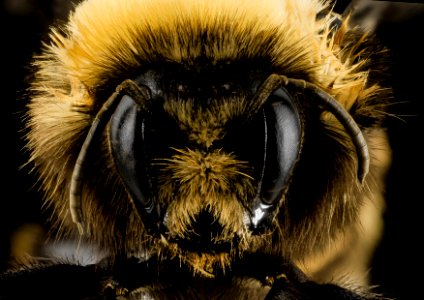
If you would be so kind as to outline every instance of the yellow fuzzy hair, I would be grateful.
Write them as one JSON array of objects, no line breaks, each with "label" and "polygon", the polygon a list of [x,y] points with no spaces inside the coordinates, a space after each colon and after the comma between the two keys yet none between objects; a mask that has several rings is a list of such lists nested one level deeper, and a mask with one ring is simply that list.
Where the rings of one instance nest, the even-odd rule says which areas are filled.
[{"label": "yellow fuzzy hair", "polygon": [[[222,40],[219,47],[215,46],[208,49],[206,55],[218,60],[231,59],[239,55],[240,45],[234,43],[234,36],[243,35],[246,30],[250,31],[249,35],[259,38],[265,38],[271,34],[279,37],[274,48],[270,50],[274,65],[288,74],[301,70],[306,70],[313,82],[329,90],[346,108],[350,108],[358,98],[365,98],[375,91],[365,89],[367,74],[356,70],[363,61],[358,64],[354,61],[355,57],[343,58],[344,53],[339,44],[343,39],[345,28],[341,29],[334,37],[329,38],[332,15],[319,20],[315,20],[316,13],[328,8],[329,2],[315,0],[229,1],[222,0],[212,1],[143,1],[131,0],[129,1],[104,1],[99,5],[97,1],[84,1],[72,14],[63,34],[58,30],[54,30],[52,34],[53,43],[47,48],[45,60],[57,62],[53,65],[44,67],[42,74],[55,89],[54,94],[61,85],[65,95],[72,90],[82,88],[88,91],[93,91],[105,84],[111,73],[121,69],[130,70],[141,68],[155,56],[161,56],[165,60],[190,63],[190,59],[199,55],[201,50],[198,44],[193,44],[182,34],[177,33],[187,27],[194,31],[193,35],[202,31],[215,31],[218,24],[223,23],[232,28],[230,33],[221,32]],[[146,32],[153,32],[159,29],[168,32],[161,40],[151,41],[142,39]],[[247,41],[251,47],[246,54],[254,56],[260,42]],[[90,104],[90,98],[83,97],[84,104]],[[152,47],[157,53],[151,51]]]}]

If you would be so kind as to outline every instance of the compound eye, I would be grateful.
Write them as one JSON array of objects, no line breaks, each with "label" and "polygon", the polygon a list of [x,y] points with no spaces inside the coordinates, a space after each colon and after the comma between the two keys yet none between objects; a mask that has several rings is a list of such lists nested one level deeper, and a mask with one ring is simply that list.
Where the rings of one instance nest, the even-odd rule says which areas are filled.
[{"label": "compound eye", "polygon": [[155,214],[153,201],[151,195],[150,186],[147,174],[147,168],[145,150],[145,113],[139,109],[136,103],[130,96],[124,95],[111,118],[109,135],[111,150],[115,165],[120,176],[126,188],[139,212],[146,215],[150,215]]},{"label": "compound eye", "polygon": [[264,204],[273,204],[279,201],[290,176],[300,151],[301,133],[301,124],[298,111],[293,99],[284,88],[279,88],[270,96],[268,104],[264,109],[264,117],[266,125],[266,138],[264,156],[264,168],[261,188],[260,193],[261,199]]},{"label": "compound eye", "polygon": [[260,177],[257,197],[252,208],[252,213],[251,221],[254,231],[261,231],[270,225],[274,216],[279,203],[287,186],[301,149],[302,129],[302,125],[296,103],[295,101],[284,88],[280,87],[270,95],[262,111],[264,123],[264,145],[262,173]]}]

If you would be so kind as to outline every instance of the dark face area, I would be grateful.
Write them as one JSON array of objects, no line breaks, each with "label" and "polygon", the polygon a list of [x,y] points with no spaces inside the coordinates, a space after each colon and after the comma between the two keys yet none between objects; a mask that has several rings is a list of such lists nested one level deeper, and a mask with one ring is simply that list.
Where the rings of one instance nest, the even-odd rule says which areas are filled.
[{"label": "dark face area", "polygon": [[145,226],[151,234],[164,237],[182,251],[218,254],[244,249],[250,236],[260,235],[273,230],[273,220],[287,190],[287,183],[300,153],[302,130],[297,104],[283,87],[277,87],[270,90],[264,83],[265,76],[253,72],[231,77],[231,72],[212,73],[207,76],[189,71],[174,74],[175,78],[151,69],[136,79],[137,86],[147,91],[147,97],[136,99],[127,93],[121,99],[110,121],[110,145],[117,169]]}]

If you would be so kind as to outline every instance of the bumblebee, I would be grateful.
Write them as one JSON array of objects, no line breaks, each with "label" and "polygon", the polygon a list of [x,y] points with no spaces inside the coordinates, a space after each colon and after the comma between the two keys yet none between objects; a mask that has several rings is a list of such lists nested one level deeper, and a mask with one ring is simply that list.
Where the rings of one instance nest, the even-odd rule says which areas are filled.
[{"label": "bumblebee", "polygon": [[[27,147],[47,205],[52,211],[56,240],[76,240],[81,246],[94,249],[95,263],[83,264],[70,258],[35,259],[32,263],[0,276],[1,299],[19,299],[25,295],[67,299],[386,299],[368,290],[366,275],[368,261],[380,235],[383,186],[389,155],[383,124],[390,91],[378,78],[383,69],[384,50],[375,44],[372,37],[349,25],[349,18],[333,13],[331,1],[309,0],[234,0],[230,1],[176,0],[86,0],[76,6],[65,26],[51,28],[50,41],[33,61],[34,73],[26,117]],[[51,282],[47,291],[40,283]]]}]

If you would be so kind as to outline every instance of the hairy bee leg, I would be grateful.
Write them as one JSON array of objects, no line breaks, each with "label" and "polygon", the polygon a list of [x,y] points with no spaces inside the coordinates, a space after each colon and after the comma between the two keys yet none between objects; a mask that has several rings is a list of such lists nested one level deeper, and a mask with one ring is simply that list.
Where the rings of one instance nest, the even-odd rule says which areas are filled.
[{"label": "hairy bee leg", "polygon": [[320,300],[324,299],[329,300],[382,300],[387,298],[365,291],[360,293],[331,283],[320,283],[310,280],[307,275],[294,264],[282,258],[269,257],[264,255],[252,254],[246,256],[234,265],[234,272],[236,276],[255,278],[271,288],[264,300]]},{"label": "hairy bee leg", "polygon": [[127,288],[123,287],[117,282],[113,280],[109,280],[105,285],[105,286],[102,293],[103,293],[104,300],[105,300],[126,299],[129,293],[129,291]]},{"label": "hairy bee leg", "polygon": [[152,266],[142,263],[135,259],[128,259],[117,262],[107,257],[97,264],[85,265],[81,265],[54,261],[34,263],[30,266],[26,266],[11,270],[5,273],[0,273],[0,300],[34,299],[55,300],[59,299],[68,300],[118,300],[128,299],[130,291],[150,283],[157,279],[155,271],[156,262],[152,262]]},{"label": "hairy bee leg", "polygon": [[333,300],[368,300],[373,298],[364,297],[349,290],[333,284],[319,284],[311,281],[303,282],[297,282],[292,279],[284,278],[277,279],[265,299],[266,300],[296,300],[300,299],[309,300],[320,300],[324,299]]},{"label": "hairy bee leg", "polygon": [[54,300],[58,299],[69,300],[96,299],[102,289],[102,283],[105,273],[99,265],[90,265],[84,266],[59,262],[50,262],[48,263],[36,263],[31,266],[25,266],[14,271],[13,270],[0,274],[0,300],[37,299]]},{"label": "hairy bee leg", "polygon": [[300,299],[309,300],[319,300],[323,299],[332,300],[361,300],[382,299],[373,294],[361,295],[335,284],[321,284],[302,278],[289,277],[282,275],[276,278],[272,286],[270,291],[264,300],[296,300]]}]

